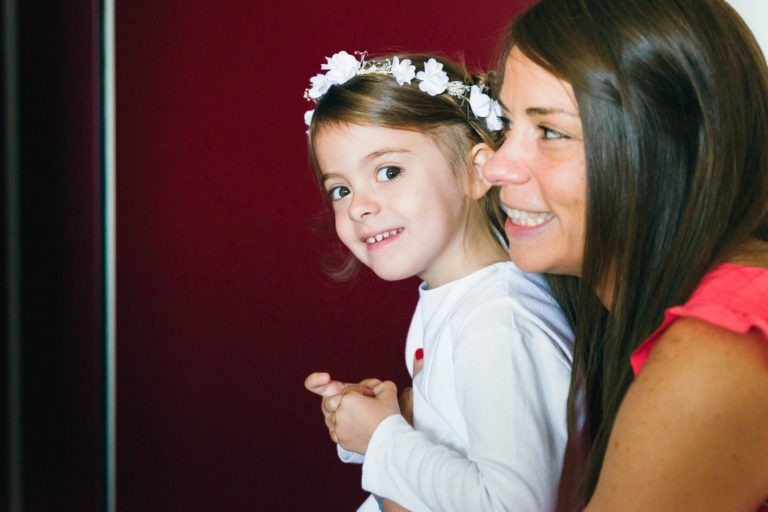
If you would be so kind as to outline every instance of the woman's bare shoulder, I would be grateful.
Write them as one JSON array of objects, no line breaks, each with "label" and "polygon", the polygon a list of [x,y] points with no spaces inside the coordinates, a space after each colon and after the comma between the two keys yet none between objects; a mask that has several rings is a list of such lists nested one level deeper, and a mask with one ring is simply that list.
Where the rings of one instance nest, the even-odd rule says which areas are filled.
[{"label": "woman's bare shoulder", "polygon": [[768,495],[768,438],[765,434],[765,419],[768,415],[768,340],[757,329],[741,335],[690,317],[675,321],[659,340],[642,371],[625,396],[614,426],[599,483],[589,510],[593,512],[607,510],[754,510]]}]

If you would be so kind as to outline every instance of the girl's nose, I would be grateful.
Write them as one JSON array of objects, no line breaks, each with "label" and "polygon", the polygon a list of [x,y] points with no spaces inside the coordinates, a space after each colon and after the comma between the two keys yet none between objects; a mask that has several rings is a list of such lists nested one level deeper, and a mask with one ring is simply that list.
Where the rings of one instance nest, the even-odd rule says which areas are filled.
[{"label": "girl's nose", "polygon": [[350,218],[355,221],[363,221],[367,216],[374,215],[379,212],[380,208],[379,202],[378,202],[373,194],[362,192],[358,190],[355,190],[348,210]]}]

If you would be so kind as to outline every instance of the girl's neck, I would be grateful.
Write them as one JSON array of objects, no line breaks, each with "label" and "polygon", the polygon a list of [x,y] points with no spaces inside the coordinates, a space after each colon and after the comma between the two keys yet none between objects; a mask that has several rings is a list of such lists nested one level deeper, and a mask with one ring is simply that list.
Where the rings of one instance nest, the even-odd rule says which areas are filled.
[{"label": "girl's neck", "polygon": [[467,257],[472,265],[476,266],[475,271],[493,264],[505,261],[509,261],[509,254],[506,248],[502,247],[496,235],[488,231],[479,236],[464,242],[468,244]]},{"label": "girl's neck", "polygon": [[509,254],[506,249],[499,245],[499,243],[495,240],[483,240],[482,247],[472,253],[472,258],[478,262],[478,269],[500,262],[509,261]]},{"label": "girl's neck", "polygon": [[[499,245],[496,241],[486,240],[475,240],[475,243],[467,246],[465,251],[463,260],[453,267],[450,274],[442,274],[439,279],[435,279],[428,276],[421,276],[427,284],[430,289],[437,288],[441,286],[461,279],[495,263],[509,261],[509,256],[505,249]],[[469,244],[469,240],[464,242]]]}]

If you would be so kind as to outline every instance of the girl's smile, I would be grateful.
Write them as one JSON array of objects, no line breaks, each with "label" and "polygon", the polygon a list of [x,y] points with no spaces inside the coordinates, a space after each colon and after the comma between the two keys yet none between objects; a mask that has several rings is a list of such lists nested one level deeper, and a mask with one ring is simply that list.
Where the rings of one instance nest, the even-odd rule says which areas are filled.
[{"label": "girl's smile", "polygon": [[362,238],[364,242],[370,246],[379,246],[384,241],[390,240],[394,240],[405,228],[398,228],[396,229],[388,230],[369,236],[363,236]]}]

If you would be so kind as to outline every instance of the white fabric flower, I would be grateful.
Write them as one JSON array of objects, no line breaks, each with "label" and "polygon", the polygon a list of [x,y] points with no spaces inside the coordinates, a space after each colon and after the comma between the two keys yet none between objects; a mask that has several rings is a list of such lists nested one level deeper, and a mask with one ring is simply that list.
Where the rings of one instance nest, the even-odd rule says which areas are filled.
[{"label": "white fabric flower", "polygon": [[[416,73],[410,58],[400,61],[399,57],[393,57],[391,63],[387,60],[382,63],[366,62],[363,57],[359,60],[345,51],[341,51],[330,57],[326,57],[326,63],[320,66],[327,73],[319,74],[310,79],[311,88],[305,91],[305,98],[317,101],[321,97],[326,94],[332,85],[342,85],[357,75],[369,74],[373,73],[393,76],[399,85],[409,85],[415,77],[420,81],[418,89],[433,96],[447,92],[451,96],[461,103],[468,102],[472,113],[478,119],[485,119],[488,129],[494,131],[503,129],[501,118],[502,111],[499,103],[483,92],[484,88],[483,84],[470,86],[462,81],[449,81],[448,75],[443,69],[444,65],[431,57],[424,65],[424,69]],[[310,127],[315,110],[309,110],[304,113],[305,124]]]},{"label": "white fabric flower", "polygon": [[305,112],[304,117],[305,125],[310,126],[314,112],[314,108],[313,110],[309,110]]},{"label": "white fabric flower", "polygon": [[327,64],[321,64],[321,69],[328,70],[326,76],[333,86],[343,84],[355,76],[362,63],[344,50],[335,54],[331,58],[326,57]]},{"label": "white fabric flower", "polygon": [[406,59],[400,62],[398,57],[394,57],[391,67],[391,71],[399,85],[403,85],[410,84],[415,75],[415,65],[412,65],[410,59]]},{"label": "white fabric flower", "polygon": [[447,73],[443,70],[443,64],[438,62],[434,58],[430,58],[425,65],[424,71],[419,71],[415,77],[422,81],[419,85],[419,89],[433,96],[443,93],[446,90],[449,80]]},{"label": "white fabric flower", "polygon": [[494,131],[503,130],[503,124],[501,120],[502,111],[499,102],[493,99],[490,103],[490,110],[489,114],[486,118],[486,124],[489,130]]},{"label": "white fabric flower", "polygon": [[308,94],[311,99],[317,99],[326,93],[332,84],[332,83],[325,74],[318,74],[310,79],[311,87]]},{"label": "white fabric flower", "polygon": [[491,98],[482,92],[482,86],[473,85],[470,89],[470,94],[469,101],[470,107],[476,118],[483,118],[489,116],[491,107]]}]

